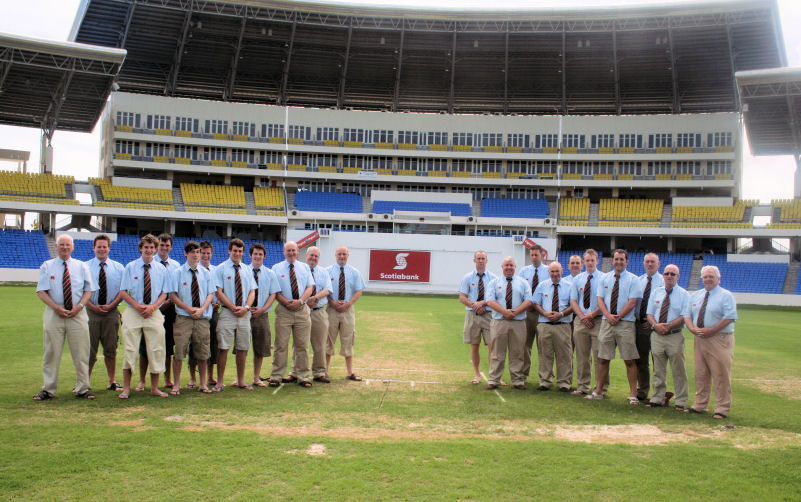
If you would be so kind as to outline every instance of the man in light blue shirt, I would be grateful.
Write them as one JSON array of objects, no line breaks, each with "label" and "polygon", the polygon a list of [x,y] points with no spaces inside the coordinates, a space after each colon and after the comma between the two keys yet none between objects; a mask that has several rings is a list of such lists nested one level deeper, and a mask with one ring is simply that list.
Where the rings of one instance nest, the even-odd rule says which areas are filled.
[{"label": "man in light blue shirt", "polygon": [[155,260],[157,240],[154,236],[147,234],[141,238],[138,247],[142,256],[126,265],[120,287],[120,294],[128,307],[122,314],[122,335],[125,346],[123,368],[124,379],[123,391],[118,397],[122,399],[128,399],[130,395],[130,387],[133,370],[136,365],[141,340],[144,335],[147,354],[150,365],[151,394],[158,397],[169,397],[167,393],[160,391],[158,383],[160,374],[164,373],[165,353],[164,316],[159,308],[172,290],[167,269]]},{"label": "man in light blue shirt", "polygon": [[537,344],[539,359],[539,383],[538,390],[543,391],[549,390],[553,383],[554,373],[553,369],[555,361],[556,365],[557,388],[561,392],[569,392],[572,382],[572,342],[571,337],[572,307],[570,303],[570,297],[572,285],[569,278],[562,278],[562,266],[558,261],[552,261],[548,268],[550,278],[540,282],[532,298],[534,309],[539,315],[537,330]]},{"label": "man in light blue shirt", "polygon": [[263,264],[266,256],[266,249],[263,244],[257,242],[253,244],[249,250],[251,261],[251,268],[254,280],[258,287],[255,291],[255,299],[252,307],[250,320],[253,346],[253,385],[259,387],[266,387],[260,375],[264,357],[271,356],[271,342],[272,336],[270,328],[269,313],[272,309],[276,294],[280,289],[274,273]]},{"label": "man in light blue shirt", "polygon": [[486,269],[487,261],[487,255],[485,251],[479,250],[474,253],[475,268],[464,276],[458,289],[460,302],[466,307],[463,334],[463,342],[471,345],[471,358],[474,370],[473,384],[478,384],[482,381],[479,367],[480,361],[480,343],[482,339],[488,347],[488,360],[492,352],[492,342],[490,336],[491,312],[487,305],[486,292],[490,282],[497,277]]},{"label": "man in light blue shirt", "polygon": [[637,319],[636,328],[636,345],[639,357],[636,362],[638,370],[638,381],[637,396],[640,401],[647,400],[650,389],[650,372],[649,357],[651,349],[650,344],[652,328],[647,318],[647,309],[651,293],[658,287],[664,286],[665,282],[663,276],[658,271],[660,262],[657,253],[646,253],[643,261],[645,273],[638,277],[643,295],[635,310]]},{"label": "man in light blue shirt", "polygon": [[604,276],[598,291],[597,301],[603,316],[598,337],[599,353],[599,368],[595,391],[584,398],[591,399],[603,399],[602,384],[608,377],[610,360],[615,358],[615,350],[619,347],[620,354],[625,363],[630,390],[628,400],[630,405],[638,405],[639,401],[636,396],[637,376],[636,360],[638,356],[635,341],[635,308],[642,295],[637,276],[627,271],[628,255],[624,249],[616,249],[613,254],[613,270]]},{"label": "man in light blue shirt", "polygon": [[222,308],[217,325],[218,352],[217,359],[217,383],[213,389],[216,393],[224,389],[224,376],[227,360],[228,350],[233,348],[236,354],[235,359],[237,377],[232,385],[246,390],[253,390],[252,386],[245,383],[244,375],[247,355],[251,342],[251,308],[253,304],[257,287],[253,278],[252,269],[243,262],[244,242],[237,237],[229,242],[228,249],[229,259],[220,264],[215,271],[216,276],[217,296]]},{"label": "man in light blue shirt", "polygon": [[280,290],[275,294],[277,302],[275,324],[275,349],[273,353],[273,362],[269,385],[276,388],[283,382],[287,367],[290,334],[293,339],[293,360],[295,377],[299,385],[305,388],[311,387],[308,353],[311,326],[310,309],[307,302],[315,286],[309,267],[298,260],[299,252],[297,244],[293,241],[287,241],[284,246],[285,260],[274,265],[272,269],[277,278]]},{"label": "man in light blue shirt", "polygon": [[181,388],[180,379],[182,363],[191,348],[200,369],[200,391],[207,394],[213,392],[207,387],[206,376],[206,362],[209,356],[209,347],[210,333],[209,324],[212,314],[212,303],[216,289],[216,282],[211,273],[199,264],[201,251],[199,243],[189,240],[183,248],[187,262],[171,273],[172,289],[170,296],[176,310],[176,320],[174,324],[174,337],[175,347],[173,367],[174,378],[171,395],[179,395]]},{"label": "man in light blue shirt", "polygon": [[[578,395],[588,395],[591,391],[592,366],[594,367],[597,382],[599,364],[598,357],[598,344],[597,337],[600,329],[601,313],[597,303],[598,289],[604,274],[597,268],[598,260],[598,253],[593,249],[587,249],[584,254],[584,265],[586,270],[574,278],[571,293],[571,304],[574,312],[573,333],[573,341],[575,348],[577,389],[571,394]],[[608,386],[608,381],[604,383],[602,391],[604,395]]]},{"label": "man in light blue shirt", "polygon": [[685,367],[683,326],[684,322],[683,314],[688,308],[689,294],[677,284],[680,269],[671,263],[664,268],[664,286],[658,287],[651,293],[647,309],[647,318],[652,330],[650,346],[653,358],[653,393],[647,406],[652,407],[668,406],[670,397],[666,395],[667,383],[667,362],[670,361],[675,391],[675,409],[681,411],[685,409],[688,399],[688,385]]},{"label": "man in light blue shirt", "polygon": [[[326,347],[329,330],[329,317],[326,309],[329,302],[328,297],[332,290],[331,281],[327,269],[319,264],[320,250],[317,246],[310,246],[306,252],[306,262],[310,270],[313,282],[313,290],[306,303],[310,310],[311,327],[310,332],[310,340],[313,353],[311,368],[314,382],[330,383],[330,379],[327,373]],[[296,364],[293,352],[293,369],[288,379],[297,378],[293,370]]]},{"label": "man in light blue shirt", "polygon": [[526,331],[525,321],[527,312],[532,308],[532,298],[529,283],[519,276],[515,276],[516,263],[512,257],[506,257],[502,263],[503,275],[495,279],[491,282],[487,291],[487,303],[492,310],[491,335],[493,346],[487,390],[495,390],[500,384],[508,352],[509,368],[513,387],[520,390],[525,390],[525,375],[523,371]]},{"label": "man in light blue shirt", "polygon": [[331,358],[334,354],[337,335],[340,334],[340,355],[344,356],[346,364],[346,378],[355,381],[361,381],[361,377],[357,376],[353,370],[353,348],[355,336],[355,313],[353,306],[359,299],[366,286],[361,274],[358,270],[346,263],[349,257],[348,247],[340,246],[335,250],[336,264],[329,266],[328,271],[332,288],[327,309],[329,320],[328,339],[326,345],[326,361],[327,374],[330,367]]},{"label": "man in light blue shirt", "polygon": [[44,383],[41,391],[32,398],[36,401],[44,401],[54,397],[57,389],[58,376],[65,338],[68,339],[70,349],[76,372],[75,396],[80,398],[95,399],[89,387],[89,356],[90,340],[87,315],[84,310],[90,296],[97,288],[86,264],[70,257],[74,247],[73,238],[66,234],[58,236],[56,244],[57,257],[44,262],[40,268],[36,293],[46,306],[43,316],[44,348],[42,370]]},{"label": "man in light blue shirt", "polygon": [[86,306],[89,319],[90,342],[89,377],[97,360],[97,351],[102,343],[105,366],[109,382],[107,390],[122,390],[122,386],[116,380],[116,357],[121,321],[120,313],[117,307],[122,300],[119,294],[124,267],[122,264],[108,258],[112,239],[106,234],[99,234],[94,238],[93,247],[95,257],[87,262],[93,280],[98,287],[97,291],[93,292]]},{"label": "man in light blue shirt", "polygon": [[[540,281],[544,281],[549,277],[547,266],[543,264],[543,259],[544,249],[539,244],[535,244],[529,250],[531,265],[522,268],[519,273],[520,277],[526,281],[529,286],[529,291],[532,296]],[[522,370],[526,380],[529,377],[532,358],[532,350],[536,336],[539,314],[532,309],[526,315],[526,326],[527,334],[525,342],[524,360]]]},{"label": "man in light blue shirt", "polygon": [[710,399],[712,385],[714,384],[716,401],[714,419],[723,419],[728,416],[731,406],[731,365],[733,360],[734,342],[734,323],[738,317],[734,297],[729,291],[719,286],[720,280],[720,270],[714,266],[704,266],[701,273],[704,288],[693,294],[684,313],[686,327],[694,334],[694,361],[696,394],[693,406],[685,411],[692,413],[705,413]]}]

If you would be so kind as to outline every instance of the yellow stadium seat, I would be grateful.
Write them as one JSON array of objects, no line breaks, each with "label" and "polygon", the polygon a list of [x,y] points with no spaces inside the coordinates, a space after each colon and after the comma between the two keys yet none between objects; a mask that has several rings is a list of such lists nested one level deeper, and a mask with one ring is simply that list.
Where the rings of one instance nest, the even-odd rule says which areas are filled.
[{"label": "yellow stadium seat", "polygon": [[239,161],[232,161],[231,163],[231,167],[238,168],[247,168],[248,166],[247,162]]},{"label": "yellow stadium seat", "polygon": [[269,142],[271,143],[278,144],[282,144],[284,143],[284,139],[281,137],[269,137]]},{"label": "yellow stadium seat", "polygon": [[656,153],[664,154],[665,153],[673,153],[673,151],[672,147],[657,147],[656,149]]},{"label": "yellow stadium seat", "polygon": [[578,149],[577,147],[563,147],[562,149],[562,153],[570,154],[574,154],[577,153]]},{"label": "yellow stadium seat", "polygon": [[113,158],[120,160],[132,160],[132,154],[128,153],[115,153]]},{"label": "yellow stadium seat", "polygon": [[448,149],[447,145],[443,144],[433,144],[429,145],[429,150],[434,151],[447,151]]},{"label": "yellow stadium seat", "polygon": [[339,141],[335,140],[324,140],[324,146],[331,147],[339,147],[340,145]]},{"label": "yellow stadium seat", "polygon": [[506,148],[506,152],[509,153],[522,153],[522,147],[516,146],[511,146]]},{"label": "yellow stadium seat", "polygon": [[290,171],[298,171],[302,172],[307,170],[307,166],[300,164],[288,164],[287,166],[287,170]]},{"label": "yellow stadium seat", "polygon": [[452,171],[451,173],[451,177],[466,178],[471,177],[471,172],[467,171]]},{"label": "yellow stadium seat", "polygon": [[228,162],[224,160],[212,160],[211,163],[212,166],[219,167],[228,167]]},{"label": "yellow stadium seat", "polygon": [[543,147],[542,149],[543,153],[556,153],[558,152],[558,148],[556,147]]},{"label": "yellow stadium seat", "polygon": [[441,170],[429,170],[428,172],[428,176],[431,177],[447,177],[447,171]]},{"label": "yellow stadium seat", "polygon": [[228,140],[230,139],[228,134],[224,133],[213,133],[213,139],[218,140]]},{"label": "yellow stadium seat", "polygon": [[375,148],[380,149],[394,149],[394,145],[393,143],[383,142],[379,142],[375,143]]},{"label": "yellow stadium seat", "polygon": [[501,173],[499,172],[482,172],[481,174],[482,178],[501,178]]},{"label": "yellow stadium seat", "polygon": [[169,129],[164,129],[158,128],[155,130],[157,135],[170,136],[172,136],[172,131]]},{"label": "yellow stadium seat", "polygon": [[679,153],[693,153],[693,147],[677,147],[676,152]]},{"label": "yellow stadium seat", "polygon": [[362,148],[363,146],[363,142],[359,141],[344,141],[344,144],[343,142],[344,147],[357,148]]},{"label": "yellow stadium seat", "polygon": [[484,149],[485,152],[502,153],[503,151],[503,147],[501,146],[485,146]]},{"label": "yellow stadium seat", "polygon": [[[336,173],[337,171],[337,167],[335,166],[319,166],[318,169],[319,172]],[[355,168],[357,173],[359,168]]]},{"label": "yellow stadium seat", "polygon": [[633,154],[635,150],[635,148],[631,147],[622,147],[618,149],[618,153],[623,154]]},{"label": "yellow stadium seat", "polygon": [[602,154],[614,154],[614,148],[608,147],[600,147],[599,149],[598,147],[598,152]]},{"label": "yellow stadium seat", "polygon": [[459,152],[470,152],[472,147],[467,145],[454,145],[452,149],[452,151]]},{"label": "yellow stadium seat", "polygon": [[133,132],[133,128],[132,126],[124,125],[116,125],[115,127],[115,131],[124,132]]},{"label": "yellow stadium seat", "polygon": [[398,143],[398,149],[401,150],[414,150],[418,149],[416,144],[408,143]]},{"label": "yellow stadium seat", "polygon": [[[287,143],[288,141],[288,144],[302,145],[304,144],[304,140],[301,138],[288,138]],[[326,146],[331,146],[327,144],[326,144]]]},{"label": "yellow stadium seat", "polygon": [[235,134],[230,138],[234,141],[248,141],[249,139],[250,138],[246,135]]},{"label": "yellow stadium seat", "polygon": [[161,163],[169,163],[169,157],[165,156],[154,156],[153,159],[154,162]]},{"label": "yellow stadium seat", "polygon": [[380,169],[375,169],[375,172],[380,175],[392,175],[392,169],[384,168],[378,168]]},{"label": "yellow stadium seat", "polygon": [[178,137],[191,137],[191,131],[177,130],[175,132],[175,136]]},{"label": "yellow stadium seat", "polygon": [[362,170],[358,167],[354,167],[348,166],[347,167],[343,167],[343,173],[348,174],[357,174]]},{"label": "yellow stadium seat", "polygon": [[398,170],[398,175],[403,176],[416,176],[417,171],[416,170],[406,169],[400,169],[402,170]]}]

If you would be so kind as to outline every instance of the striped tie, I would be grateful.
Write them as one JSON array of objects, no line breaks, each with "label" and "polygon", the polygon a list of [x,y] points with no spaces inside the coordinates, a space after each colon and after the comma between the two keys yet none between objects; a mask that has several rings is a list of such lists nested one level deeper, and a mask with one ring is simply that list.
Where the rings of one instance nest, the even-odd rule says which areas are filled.
[{"label": "striped tie", "polygon": [[647,277],[647,283],[642,296],[640,309],[639,314],[640,321],[644,321],[647,317],[647,306],[650,298],[652,282],[652,276]]},{"label": "striped tie", "polygon": [[144,264],[143,281],[143,300],[144,304],[149,305],[151,302],[151,281],[149,271],[151,264],[147,263],[148,264]]},{"label": "striped tie", "polygon": [[234,264],[233,266],[235,270],[235,298],[236,302],[235,306],[242,306],[243,295],[241,277],[239,272],[240,266],[239,264]]},{"label": "striped tie", "polygon": [[300,299],[296,275],[294,269],[294,264],[289,264],[289,271],[291,291],[293,299],[294,300]]},{"label": "striped tie", "polygon": [[663,324],[667,322],[667,318],[670,305],[670,295],[672,292],[672,288],[669,290],[666,289],[666,294],[660,309],[659,318],[659,324]]},{"label": "striped tie", "polygon": [[253,269],[255,285],[258,287],[255,291],[255,296],[254,305],[258,307],[259,299],[259,288],[258,290],[259,282],[258,276],[260,269],[261,268],[255,268]]},{"label": "striped tie", "polygon": [[512,310],[512,302],[513,294],[512,283],[513,277],[506,277],[507,282],[506,293],[505,297],[506,303],[506,308]]},{"label": "striped tie", "polygon": [[479,279],[478,284],[478,292],[477,301],[484,301],[485,297],[485,289],[484,285],[483,280],[484,273],[479,273],[481,274],[478,274]]},{"label": "striped tie", "polygon": [[200,301],[199,286],[197,278],[197,269],[190,269],[192,276],[191,288],[192,300],[192,308],[200,308]]},{"label": "striped tie", "polygon": [[619,287],[619,283],[620,275],[615,273],[615,281],[611,295],[610,304],[610,312],[612,315],[616,315],[618,306]]},{"label": "striped tie", "polygon": [[313,266],[310,270],[312,278],[313,288],[311,295],[312,296],[316,295],[317,291],[316,286],[316,281],[314,277],[314,268]]},{"label": "striped tie", "polygon": [[592,275],[588,273],[583,295],[583,303],[585,310],[590,308],[591,300],[591,295],[590,297],[592,286],[591,288],[591,283]]},{"label": "striped tie", "polygon": [[552,312],[556,312],[560,311],[559,306],[559,302],[558,283],[554,283],[553,286],[554,288],[552,300]]},{"label": "striped tie", "polygon": [[699,329],[704,327],[704,321],[707,304],[709,296],[709,291],[706,291],[706,293],[702,304],[698,314],[696,325]]},{"label": "striped tie", "polygon": [[538,274],[538,270],[535,266],[534,271],[534,276],[532,277],[531,286],[531,291],[533,294],[535,290],[538,285],[539,281]]},{"label": "striped tie", "polygon": [[98,300],[97,305],[107,305],[107,279],[106,274],[104,268],[106,262],[100,262],[100,268],[98,280],[99,284]]},{"label": "striped tie", "polygon": [[71,277],[68,269],[68,265],[66,261],[64,261],[64,270],[62,282],[64,302],[63,303],[65,310],[70,311],[73,307],[72,294],[71,281]]},{"label": "striped tie", "polygon": [[345,278],[344,267],[340,267],[340,272],[338,288],[339,301],[345,301],[346,290],[345,285]]}]

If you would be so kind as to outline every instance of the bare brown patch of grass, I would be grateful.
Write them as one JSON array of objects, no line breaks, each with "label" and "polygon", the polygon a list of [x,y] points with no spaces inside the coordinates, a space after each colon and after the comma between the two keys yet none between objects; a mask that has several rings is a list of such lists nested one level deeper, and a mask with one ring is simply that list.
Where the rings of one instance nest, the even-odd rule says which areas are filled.
[{"label": "bare brown patch of grass", "polygon": [[738,382],[752,388],[754,388],[762,392],[778,395],[793,400],[801,400],[801,380],[791,379],[787,380],[776,377],[775,379],[740,379]]}]

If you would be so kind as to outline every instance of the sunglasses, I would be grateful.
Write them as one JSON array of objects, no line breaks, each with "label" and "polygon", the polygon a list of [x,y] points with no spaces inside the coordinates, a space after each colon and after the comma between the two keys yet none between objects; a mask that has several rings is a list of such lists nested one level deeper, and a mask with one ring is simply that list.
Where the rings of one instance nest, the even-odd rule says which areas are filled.
[{"label": "sunglasses", "polygon": [[678,275],[677,273],[673,272],[663,272],[663,276],[667,275],[668,276],[674,276]]}]

